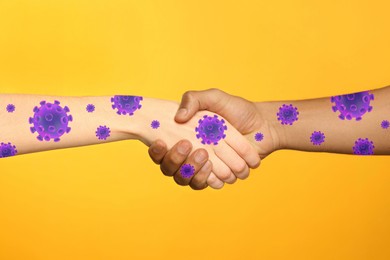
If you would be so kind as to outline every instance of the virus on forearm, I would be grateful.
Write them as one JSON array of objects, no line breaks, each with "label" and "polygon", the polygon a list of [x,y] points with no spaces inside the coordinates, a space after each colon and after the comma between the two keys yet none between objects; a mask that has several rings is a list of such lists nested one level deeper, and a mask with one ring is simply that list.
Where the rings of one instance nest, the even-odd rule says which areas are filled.
[{"label": "virus on forearm", "polygon": [[89,113],[91,113],[95,111],[95,106],[92,104],[88,104],[86,107],[86,111]]},{"label": "virus on forearm", "polygon": [[279,113],[278,111],[277,116],[278,122],[279,120],[282,125],[292,125],[296,120],[297,122],[298,118],[299,113],[297,107],[295,107],[291,104],[289,105],[283,104],[279,109]]},{"label": "virus on forearm", "polygon": [[350,120],[354,118],[356,121],[360,121],[362,119],[363,115],[367,113],[372,111],[373,107],[370,105],[372,100],[374,100],[374,95],[367,91],[344,95],[334,96],[331,97],[331,101],[335,105],[331,107],[334,112],[340,111],[339,118],[343,120],[345,119]]},{"label": "virus on forearm", "polygon": [[0,146],[0,158],[2,158],[14,156],[17,154],[16,146],[11,144],[12,143],[1,143]]},{"label": "virus on forearm", "polygon": [[13,113],[15,111],[15,107],[16,108],[14,104],[8,104],[6,107],[6,111],[9,113]]},{"label": "virus on forearm", "polygon": [[132,116],[136,110],[140,109],[143,106],[140,104],[143,99],[143,97],[139,96],[131,96],[115,95],[115,96],[111,98],[112,106],[112,108],[117,110],[117,114],[120,115],[124,115],[129,114],[127,115]]},{"label": "virus on forearm", "polygon": [[323,133],[320,131],[314,131],[311,136],[310,138],[310,142],[311,141],[313,145],[320,145],[325,141],[325,137],[324,133]]},{"label": "virus on forearm", "polygon": [[59,101],[54,101],[54,103],[46,103],[46,101],[40,101],[40,107],[35,106],[33,110],[34,116],[29,118],[29,123],[33,125],[29,130],[33,133],[37,132],[38,134],[37,139],[40,141],[49,141],[52,139],[56,142],[60,141],[60,137],[66,133],[69,133],[71,129],[68,125],[73,119],[72,115],[67,115],[70,111],[67,106],[61,107]]},{"label": "virus on forearm", "polygon": [[106,140],[109,136],[110,138],[110,135],[111,131],[109,127],[103,126],[99,126],[96,131],[95,134],[96,132],[96,137],[100,140]]},{"label": "virus on forearm", "polygon": [[390,126],[390,122],[387,120],[383,120],[381,123],[381,127],[384,129],[388,129]]},{"label": "virus on forearm", "polygon": [[203,118],[198,121],[199,125],[195,129],[195,131],[199,134],[195,134],[198,139],[202,139],[201,143],[204,144],[212,144],[217,145],[220,140],[225,138],[226,137],[225,132],[226,129],[227,131],[227,125],[226,127],[225,122],[222,118],[221,121],[216,114],[214,117],[205,115]]},{"label": "virus on forearm", "polygon": [[354,144],[353,150],[354,154],[359,155],[370,155],[374,154],[374,147],[375,149],[374,143],[367,138],[364,139],[360,138],[359,139],[355,141],[355,146]]}]

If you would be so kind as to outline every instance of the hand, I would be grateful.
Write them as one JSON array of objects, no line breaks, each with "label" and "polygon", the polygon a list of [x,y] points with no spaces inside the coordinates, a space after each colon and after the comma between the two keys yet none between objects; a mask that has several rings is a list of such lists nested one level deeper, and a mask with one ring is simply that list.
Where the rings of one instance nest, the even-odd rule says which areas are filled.
[{"label": "hand", "polygon": [[[146,115],[151,115],[155,116],[160,114],[161,126],[157,131],[152,129],[146,130],[143,128],[138,132],[140,136],[139,139],[148,145],[160,138],[164,140],[168,147],[172,147],[177,150],[177,154],[169,153],[162,158],[152,158],[156,163],[163,162],[161,169],[165,175],[174,176],[175,181],[181,185],[188,185],[192,182],[192,178],[183,178],[180,170],[183,165],[191,164],[194,168],[195,173],[200,171],[201,174],[197,174],[194,181],[200,177],[205,176],[212,187],[219,187],[217,182],[221,180],[228,183],[234,183],[236,180],[236,176],[243,176],[248,175],[249,169],[247,165],[255,166],[259,164],[260,159],[254,147],[230,124],[220,116],[213,113],[198,112],[189,120],[183,124],[176,123],[173,119],[174,115],[178,109],[178,105],[172,102],[157,100],[144,100],[143,105],[143,109]],[[198,136],[195,130],[199,125],[201,120],[206,123],[210,116],[211,123],[214,120],[222,126],[226,125],[226,129],[221,128],[226,136],[212,144],[202,144],[202,140],[207,142],[207,138]],[[188,139],[192,144],[188,145],[181,143],[174,145],[181,139]],[[152,153],[157,148],[152,145],[148,152]],[[192,146],[198,150],[194,153],[190,154]],[[151,121],[153,118],[143,118],[140,120]],[[163,113],[161,113],[161,107],[165,107]],[[153,103],[153,106],[148,104],[147,102]],[[202,130],[197,132],[202,135]],[[206,163],[208,158],[211,163]]]},{"label": "hand", "polygon": [[[269,124],[266,118],[269,114],[265,106],[260,103],[254,103],[242,98],[228,94],[218,89],[210,89],[203,91],[190,91],[185,93],[182,98],[182,101],[175,117],[176,122],[180,123],[184,123],[191,119],[198,111],[206,110],[220,115],[226,119],[230,123],[242,134],[244,135],[254,144],[258,151],[261,159],[264,158],[274,151],[278,149],[279,145],[278,135],[275,127]],[[264,140],[258,143],[253,136],[258,132],[261,132],[264,136]]]},{"label": "hand", "polygon": [[[266,106],[262,106],[260,103],[256,104],[248,101],[242,98],[230,95],[222,91],[215,89],[201,91],[194,91],[188,92],[183,95],[182,102],[175,118],[177,122],[182,123],[188,121],[198,110],[208,110],[219,114],[223,116],[243,134],[247,135],[247,137],[256,147],[259,154],[262,159],[274,151],[278,149],[279,143],[276,131],[273,126],[268,123],[265,117],[266,110]],[[187,141],[182,141],[168,151],[163,142],[159,142],[153,143],[149,150],[149,154],[156,163],[161,164],[161,170],[171,167],[178,168],[183,162],[187,155],[179,155],[179,150],[183,146],[191,146]],[[190,185],[193,189],[203,189],[207,187],[207,183],[214,188],[220,188],[224,185],[220,180],[210,179],[204,180],[208,177],[204,172],[208,170],[202,169],[199,173],[195,175],[194,180]],[[257,131],[261,132],[264,136],[264,140],[259,143],[255,140],[254,136]],[[249,174],[249,172],[243,175],[237,177],[244,180]],[[259,165],[252,165],[251,168],[255,168]],[[175,162],[169,158],[176,158]],[[201,151],[196,150],[194,154]]]}]

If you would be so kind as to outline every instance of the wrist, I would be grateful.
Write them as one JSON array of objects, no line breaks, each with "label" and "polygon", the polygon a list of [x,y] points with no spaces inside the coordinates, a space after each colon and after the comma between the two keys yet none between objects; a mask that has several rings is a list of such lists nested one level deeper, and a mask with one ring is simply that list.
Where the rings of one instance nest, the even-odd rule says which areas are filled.
[{"label": "wrist", "polygon": [[271,152],[278,150],[285,149],[286,145],[285,130],[277,119],[277,112],[280,105],[276,102],[256,102],[255,104],[259,119],[261,128],[265,128],[269,135],[271,140]]}]

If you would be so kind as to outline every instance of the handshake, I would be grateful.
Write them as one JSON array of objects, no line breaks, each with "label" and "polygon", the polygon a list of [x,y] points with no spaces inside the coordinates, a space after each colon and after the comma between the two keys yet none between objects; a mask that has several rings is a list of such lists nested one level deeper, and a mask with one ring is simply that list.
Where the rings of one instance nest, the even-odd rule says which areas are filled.
[{"label": "handshake", "polygon": [[238,179],[246,179],[249,175],[249,169],[259,167],[260,161],[276,150],[286,149],[315,152],[326,152],[361,155],[390,154],[387,131],[390,127],[389,119],[384,116],[389,113],[390,86],[380,89],[324,98],[292,101],[252,102],[216,89],[186,92],[179,107],[176,102],[158,99],[117,95],[109,97],[58,97],[27,95],[0,95],[1,106],[6,106],[6,112],[0,112],[0,158],[35,152],[131,139],[137,139],[149,146],[149,154],[154,162],[161,165],[161,171],[168,176],[173,176],[178,185],[189,185],[192,189],[200,190],[209,186],[215,189],[221,189],[225,183],[232,184]]},{"label": "handshake", "polygon": [[[191,119],[198,111],[206,110],[212,112],[215,116],[204,116],[197,128],[197,136],[203,143],[212,147],[211,153],[202,147],[192,152],[193,146],[189,140],[182,140],[168,150],[166,144],[161,140],[154,141],[149,148],[149,155],[155,163],[161,165],[161,171],[167,176],[172,176],[178,185],[188,185],[192,188],[198,190],[203,189],[209,186],[215,189],[223,188],[224,183],[233,184],[237,179],[246,179],[249,175],[249,168],[257,168],[260,164],[260,160],[279,148],[280,143],[278,137],[277,129],[266,120],[260,108],[256,104],[239,97],[233,96],[217,89],[211,89],[203,91],[191,91],[184,94],[178,111],[174,120],[179,123],[184,123]],[[224,119],[231,124],[228,128]],[[230,131],[227,137],[226,132]]]}]

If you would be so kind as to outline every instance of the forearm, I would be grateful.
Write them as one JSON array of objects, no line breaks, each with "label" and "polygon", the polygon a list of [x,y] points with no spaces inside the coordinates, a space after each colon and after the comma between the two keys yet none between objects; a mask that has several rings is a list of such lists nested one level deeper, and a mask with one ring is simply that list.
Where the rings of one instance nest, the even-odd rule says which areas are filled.
[{"label": "forearm", "polygon": [[[261,116],[270,127],[274,133],[274,138],[277,145],[277,149],[289,149],[305,151],[315,151],[352,154],[350,153],[359,153],[359,144],[368,145],[367,150],[363,151],[369,154],[390,154],[390,146],[387,144],[389,136],[386,120],[390,120],[390,116],[388,117],[390,110],[390,88],[386,87],[361,94],[351,95],[349,99],[345,96],[330,98],[331,97],[317,99],[297,101],[267,102],[260,102],[255,104]],[[296,109],[297,114],[285,120],[281,114],[284,111],[292,109]],[[365,99],[358,103],[357,99]]]},{"label": "forearm", "polygon": [[[22,154],[48,150],[96,144],[131,139],[138,139],[147,143],[159,137],[157,132],[151,126],[152,118],[161,116],[165,121],[167,117],[160,108],[159,103],[163,102],[164,106],[171,105],[173,112],[177,107],[176,103],[145,98],[136,104],[137,108],[129,108],[128,112],[132,111],[132,115],[123,110],[126,114],[117,115],[118,107],[113,108],[115,102],[110,99],[115,96],[93,97],[63,97],[28,95],[0,95],[0,107],[4,108],[8,106],[8,109],[0,109],[0,139],[3,149],[9,147],[8,142],[17,148],[17,154]],[[61,102],[56,105],[55,100]],[[138,108],[144,104],[148,106]],[[11,156],[15,154],[10,150]]]}]

